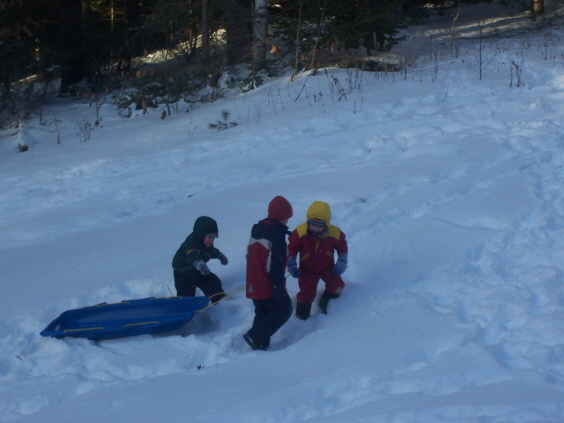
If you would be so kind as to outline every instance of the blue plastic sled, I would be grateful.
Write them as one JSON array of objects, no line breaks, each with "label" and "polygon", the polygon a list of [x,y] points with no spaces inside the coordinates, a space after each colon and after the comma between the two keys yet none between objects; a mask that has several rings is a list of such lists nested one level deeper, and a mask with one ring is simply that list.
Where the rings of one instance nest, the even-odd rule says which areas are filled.
[{"label": "blue plastic sled", "polygon": [[158,298],[154,297],[108,304],[104,303],[83,308],[65,311],[48,325],[39,335],[47,337],[82,337],[94,340],[108,339],[149,334],[160,334],[175,331],[181,328],[191,320],[196,312],[203,310],[209,303],[209,296],[199,297],[172,297]]}]

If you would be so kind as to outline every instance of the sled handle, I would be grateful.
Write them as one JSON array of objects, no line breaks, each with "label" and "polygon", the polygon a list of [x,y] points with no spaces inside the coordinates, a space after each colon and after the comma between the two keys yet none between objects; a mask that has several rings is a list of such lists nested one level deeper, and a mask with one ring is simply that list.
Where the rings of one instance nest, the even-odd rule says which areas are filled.
[{"label": "sled handle", "polygon": [[[217,293],[209,297],[212,302],[212,303],[207,305],[207,306],[200,310],[195,311],[200,312],[205,310],[210,307],[226,299],[234,296],[246,290],[245,284],[230,290]],[[219,300],[215,302],[212,301],[211,298],[220,294],[228,294]]]}]

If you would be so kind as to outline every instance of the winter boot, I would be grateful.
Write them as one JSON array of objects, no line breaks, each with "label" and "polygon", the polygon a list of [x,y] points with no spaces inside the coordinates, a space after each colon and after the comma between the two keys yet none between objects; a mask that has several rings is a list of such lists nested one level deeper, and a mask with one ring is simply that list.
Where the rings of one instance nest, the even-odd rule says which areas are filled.
[{"label": "winter boot", "polygon": [[247,332],[243,337],[246,343],[254,350],[260,350],[265,351],[268,349],[267,348],[256,343],[255,342],[249,335]]},{"label": "winter boot", "polygon": [[321,297],[319,302],[319,306],[323,314],[327,315],[328,311],[328,304],[330,299],[334,299],[339,297],[341,295],[336,293],[331,293],[325,290]]},{"label": "winter boot", "polygon": [[296,307],[296,317],[297,317],[302,320],[307,320],[310,316],[311,308],[311,304],[309,304],[302,302],[297,302]]},{"label": "winter boot", "polygon": [[213,305],[216,305],[226,297],[226,294],[222,291],[220,292],[219,292],[210,296],[209,299]]}]

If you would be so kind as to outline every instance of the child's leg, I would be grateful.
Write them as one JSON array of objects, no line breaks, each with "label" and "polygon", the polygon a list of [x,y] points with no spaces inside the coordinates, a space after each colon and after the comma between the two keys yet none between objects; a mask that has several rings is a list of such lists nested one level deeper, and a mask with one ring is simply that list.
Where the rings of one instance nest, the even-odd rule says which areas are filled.
[{"label": "child's leg", "polygon": [[315,275],[303,272],[298,281],[300,291],[297,295],[296,313],[296,317],[302,320],[307,320],[310,316],[311,310],[311,306],[315,298],[319,277]]},{"label": "child's leg", "polygon": [[209,273],[211,274],[201,276],[196,286],[201,289],[204,295],[210,296],[210,300],[212,303],[216,303],[224,297],[226,297],[222,287],[221,280],[213,273]]},{"label": "child's leg", "polygon": [[319,280],[319,276],[310,273],[306,273],[302,271],[302,273],[298,280],[298,283],[300,290],[297,295],[297,301],[302,303],[309,304],[313,303],[316,296],[317,287]]},{"label": "child's leg", "polygon": [[321,275],[321,279],[325,282],[325,289],[328,293],[335,294],[339,295],[342,291],[345,286],[343,279],[339,276],[335,276],[331,271],[326,271]]},{"label": "child's leg", "polygon": [[252,300],[255,307],[255,315],[251,329],[246,333],[243,337],[248,344],[254,349],[265,350],[269,347],[269,340],[268,336],[265,336],[262,322],[264,318],[268,311],[265,304],[265,300]]},{"label": "child's leg", "polygon": [[245,341],[255,349],[265,350],[269,347],[271,336],[279,330],[288,320],[292,313],[292,305],[290,297],[286,296],[285,300],[281,303],[276,303],[270,299],[266,300],[253,300],[255,307],[255,316],[252,328],[244,335]]},{"label": "child's leg", "polygon": [[175,270],[173,274],[174,277],[175,287],[177,291],[177,296],[183,296],[194,297],[196,288],[194,280]]},{"label": "child's leg", "polygon": [[328,312],[328,306],[329,300],[339,297],[345,284],[340,276],[335,276],[331,271],[327,271],[322,275],[322,279],[325,283],[326,287],[324,293],[323,293],[319,302],[319,306],[322,313],[327,314]]}]

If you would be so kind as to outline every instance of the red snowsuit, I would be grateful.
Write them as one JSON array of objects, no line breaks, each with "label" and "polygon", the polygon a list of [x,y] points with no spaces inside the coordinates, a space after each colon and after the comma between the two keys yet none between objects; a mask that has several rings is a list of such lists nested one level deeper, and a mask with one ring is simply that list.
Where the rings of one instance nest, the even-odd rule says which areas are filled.
[{"label": "red snowsuit", "polygon": [[326,234],[315,236],[308,232],[308,225],[307,221],[299,225],[292,233],[289,239],[289,256],[297,257],[300,253],[299,269],[301,274],[298,280],[300,291],[297,295],[297,301],[310,304],[314,301],[319,280],[324,280],[328,293],[340,294],[345,284],[340,276],[335,276],[332,272],[334,265],[334,251],[338,254],[348,254],[348,247],[345,234],[336,226],[330,224],[331,215],[328,205],[322,202],[314,202],[308,210],[307,215],[308,220],[313,218],[324,221],[328,228]]}]

